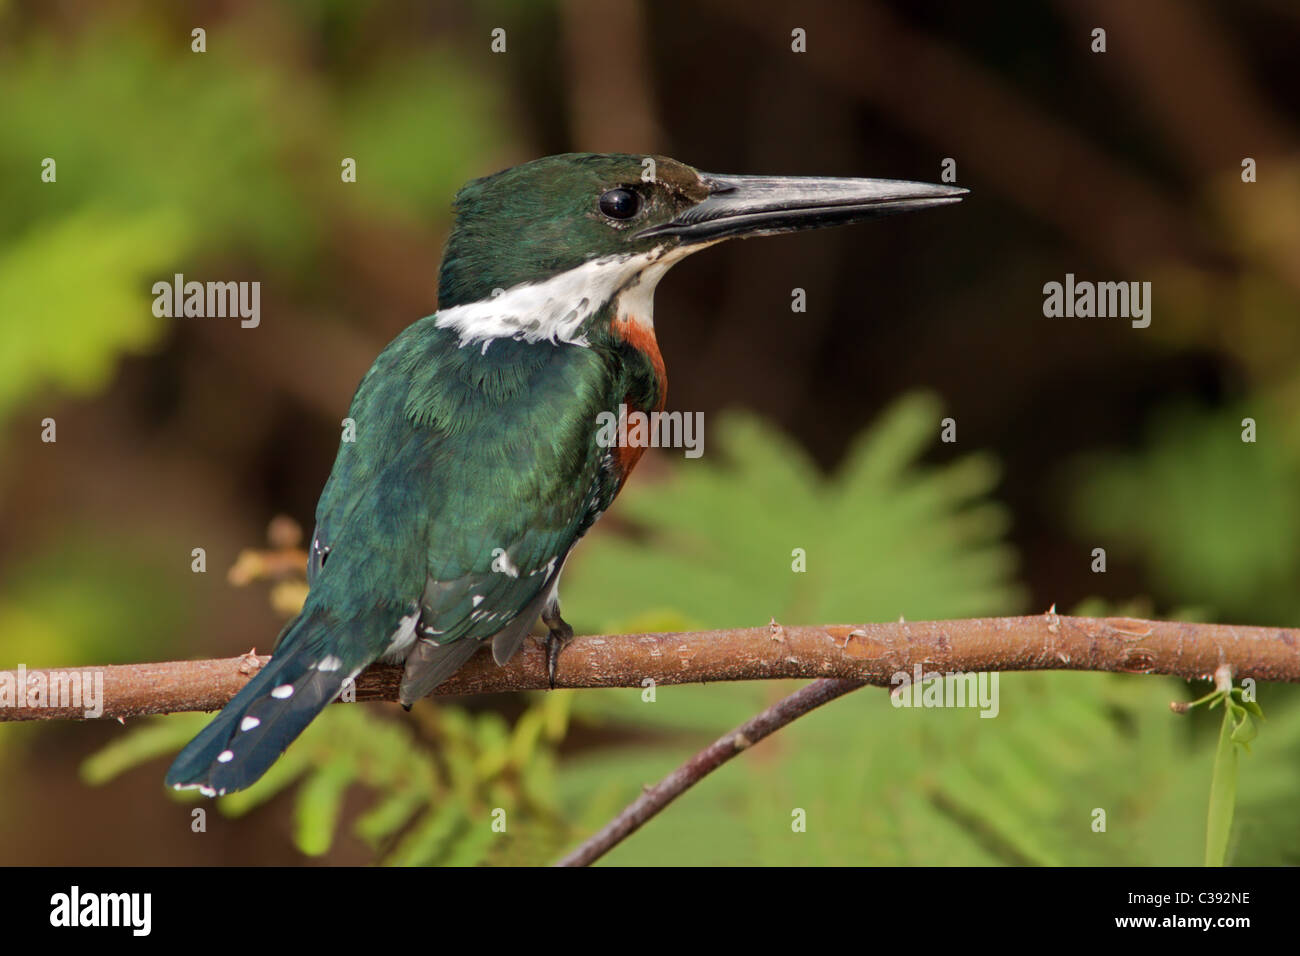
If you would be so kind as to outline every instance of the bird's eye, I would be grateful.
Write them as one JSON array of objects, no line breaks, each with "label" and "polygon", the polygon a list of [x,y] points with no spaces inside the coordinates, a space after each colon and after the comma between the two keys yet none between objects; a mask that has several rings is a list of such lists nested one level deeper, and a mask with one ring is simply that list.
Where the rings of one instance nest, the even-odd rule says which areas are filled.
[{"label": "bird's eye", "polygon": [[619,187],[607,191],[600,196],[599,203],[599,210],[609,218],[617,220],[626,220],[632,218],[641,210],[641,197],[634,191],[630,189]]}]

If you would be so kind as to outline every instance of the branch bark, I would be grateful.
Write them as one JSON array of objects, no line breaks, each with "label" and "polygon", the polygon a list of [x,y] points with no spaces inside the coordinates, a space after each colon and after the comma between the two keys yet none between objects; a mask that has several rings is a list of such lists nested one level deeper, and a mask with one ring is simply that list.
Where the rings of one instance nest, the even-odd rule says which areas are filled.
[{"label": "branch bark", "polygon": [[[648,678],[660,685],[757,679],[834,678],[888,687],[899,671],[912,676],[918,664],[927,673],[1069,669],[1209,678],[1225,663],[1237,678],[1300,683],[1300,630],[1116,618],[1069,617],[1050,613],[1037,616],[830,626],[770,626],[734,630],[577,637],[559,659],[558,687],[641,687]],[[80,673],[79,681],[102,679],[102,717],[123,718],[174,712],[216,710],[223,706],[269,657],[249,655],[228,659],[42,670],[0,671],[0,721],[84,718],[86,707],[57,699],[65,676]],[[545,654],[539,645],[529,642],[510,664],[499,668],[482,652],[436,691],[441,696],[547,689]],[[396,700],[401,667],[375,664],[357,678],[357,700]],[[31,688],[43,684],[52,689],[39,703],[31,695]],[[27,705],[15,695],[22,681],[27,683]]]}]

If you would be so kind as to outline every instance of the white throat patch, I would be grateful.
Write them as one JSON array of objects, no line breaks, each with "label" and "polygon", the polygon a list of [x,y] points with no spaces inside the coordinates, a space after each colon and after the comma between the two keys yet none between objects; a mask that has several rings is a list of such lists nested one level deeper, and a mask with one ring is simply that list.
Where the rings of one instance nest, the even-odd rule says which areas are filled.
[{"label": "white throat patch", "polygon": [[596,258],[543,281],[516,285],[491,298],[438,311],[435,322],[436,327],[456,330],[461,348],[481,342],[483,354],[494,339],[512,339],[529,343],[547,342],[589,347],[589,341],[578,330],[611,299],[618,296],[618,315],[653,326],[653,291],[665,272],[675,263],[704,244],[677,248],[667,254],[662,248],[643,253]]}]

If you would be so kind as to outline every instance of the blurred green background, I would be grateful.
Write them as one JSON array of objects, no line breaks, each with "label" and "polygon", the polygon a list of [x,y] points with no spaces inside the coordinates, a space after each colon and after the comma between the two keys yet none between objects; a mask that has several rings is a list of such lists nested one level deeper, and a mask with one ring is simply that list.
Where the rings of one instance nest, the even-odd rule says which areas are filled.
[{"label": "blurred green background", "polygon": [[[267,651],[282,623],[265,582],[233,588],[224,573],[283,514],[309,528],[352,389],[386,341],[436,305],[436,271],[453,193],[466,179],[551,152],[582,150],[665,153],[710,171],[937,179],[948,156],[973,195],[960,207],[849,229],[726,246],[677,267],[656,296],[660,342],[671,376],[669,408],[706,413],[704,457],[653,452],[565,574],[566,617],[582,632],[950,617],[1076,608],[1276,625],[1300,623],[1300,87],[1293,82],[1300,9],[1286,0],[965,4],[938,0],[630,2],[106,2],[0,3],[0,667],[132,662]],[[166,762],[207,717],[0,727],[0,864],[540,863],[557,857],[674,765],[792,687],[756,684],[568,693],[419,704],[408,718],[390,704],[330,708],[261,785],[219,803],[202,833],[191,829],[193,805],[162,790]],[[1204,692],[1180,681],[1110,675],[1003,675],[1000,716],[892,709],[884,693],[867,689],[816,712],[707,779],[607,859],[621,864],[1179,864],[1200,862],[1217,714],[1174,717],[1166,705]],[[1243,767],[1232,862],[1300,863],[1300,706],[1290,688],[1268,686],[1259,697],[1269,719]],[[178,271],[192,279],[260,280],[262,323],[153,317],[151,284]],[[1042,317],[1042,285],[1065,277],[1153,282],[1153,323]],[[943,417],[957,420],[957,443],[938,441]],[[193,547],[207,549],[208,573],[190,572]],[[357,183],[340,182],[342,158],[356,158]],[[57,419],[57,444],[39,440],[44,418]],[[807,313],[790,313],[793,288],[807,291]],[[807,573],[791,573],[792,549],[807,550]],[[1258,182],[1241,182],[1242,158],[1257,161]],[[1091,572],[1094,547],[1108,553],[1106,574]],[[792,29],[807,31],[807,53],[791,51]],[[1107,52],[1089,50],[1097,26],[1107,29]],[[1258,441],[1241,442],[1244,417],[1257,421]],[[791,832],[793,809],[807,811],[807,833]],[[1108,811],[1107,833],[1090,829],[1096,807]],[[206,53],[191,51],[193,28],[206,29]],[[56,159],[57,182],[41,182],[44,158]]]}]

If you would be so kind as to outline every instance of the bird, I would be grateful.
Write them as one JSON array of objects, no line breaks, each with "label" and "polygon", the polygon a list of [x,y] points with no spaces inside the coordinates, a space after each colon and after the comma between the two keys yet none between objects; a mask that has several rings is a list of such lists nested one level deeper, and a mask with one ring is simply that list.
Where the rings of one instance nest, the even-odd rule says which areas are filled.
[{"label": "bird", "polygon": [[966,188],[888,179],[709,174],[662,155],[571,153],[540,158],[469,182],[454,197],[454,220],[438,275],[437,310],[401,331],[365,373],[351,402],[334,463],[317,506],[307,565],[308,593],[300,613],[284,627],[268,662],[176,757],[166,776],[167,786],[218,796],[244,789],[259,779],[315,717],[367,666],[377,661],[403,664],[398,701],[409,710],[489,642],[497,665],[510,661],[539,618],[545,626],[549,680],[555,686],[557,660],[574,632],[561,615],[557,584],[573,548],[615,499],[644,450],[601,439],[600,416],[663,410],[667,377],[655,333],[652,295],[666,271],[686,257],[723,241],[840,225],[959,202]]}]

